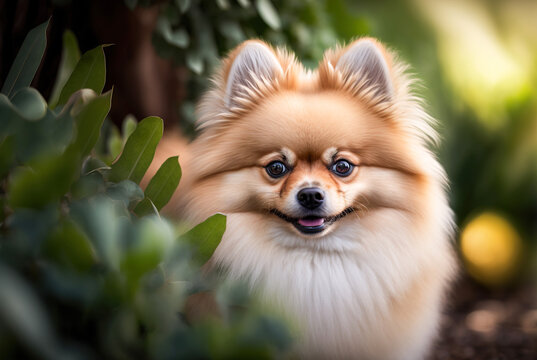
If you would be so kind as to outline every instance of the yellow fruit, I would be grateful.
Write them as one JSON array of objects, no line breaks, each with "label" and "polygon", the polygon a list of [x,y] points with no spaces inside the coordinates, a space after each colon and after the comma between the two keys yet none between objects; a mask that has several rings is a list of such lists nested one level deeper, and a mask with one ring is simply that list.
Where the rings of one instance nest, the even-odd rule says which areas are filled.
[{"label": "yellow fruit", "polygon": [[484,212],[472,220],[462,231],[460,243],[462,255],[465,262],[468,273],[477,280],[487,285],[497,286],[505,284],[515,275],[520,264],[522,252],[522,241],[516,230],[506,219],[499,215],[491,212]]}]

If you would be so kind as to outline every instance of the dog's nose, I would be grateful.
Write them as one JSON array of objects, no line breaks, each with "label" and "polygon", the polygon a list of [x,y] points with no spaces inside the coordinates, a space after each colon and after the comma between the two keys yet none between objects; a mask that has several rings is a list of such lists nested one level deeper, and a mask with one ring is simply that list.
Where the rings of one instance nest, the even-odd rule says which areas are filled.
[{"label": "dog's nose", "polygon": [[314,209],[322,205],[324,201],[324,193],[321,189],[314,187],[310,188],[305,188],[299,191],[297,195],[297,199],[300,204],[304,207],[308,209]]}]

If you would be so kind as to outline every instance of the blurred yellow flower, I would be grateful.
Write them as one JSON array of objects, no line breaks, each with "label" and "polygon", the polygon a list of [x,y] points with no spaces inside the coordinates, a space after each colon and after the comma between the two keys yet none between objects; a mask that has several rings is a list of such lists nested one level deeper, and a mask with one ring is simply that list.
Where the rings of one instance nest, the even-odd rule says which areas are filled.
[{"label": "blurred yellow flower", "polygon": [[463,230],[461,234],[460,244],[462,254],[468,273],[477,280],[485,284],[494,286],[506,284],[515,274],[520,264],[522,252],[522,242],[521,238],[514,227],[503,217],[497,214],[490,212],[484,212],[472,220]]}]

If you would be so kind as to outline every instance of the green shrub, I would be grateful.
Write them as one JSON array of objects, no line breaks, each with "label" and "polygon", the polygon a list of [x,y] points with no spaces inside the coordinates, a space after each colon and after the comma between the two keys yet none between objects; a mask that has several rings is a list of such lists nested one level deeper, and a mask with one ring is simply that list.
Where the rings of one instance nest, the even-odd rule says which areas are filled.
[{"label": "green shrub", "polygon": [[[159,216],[159,210],[167,203],[179,182],[181,173],[177,157],[169,158],[151,180],[144,194],[138,184],[150,164],[163,131],[162,119],[150,116],[137,124],[130,118],[125,119],[122,137],[117,129],[103,131],[111,104],[113,90],[102,93],[105,82],[105,59],[102,45],[81,55],[75,37],[69,32],[65,33],[63,54],[57,80],[49,103],[30,85],[46,48],[47,21],[28,34],[4,84],[0,100],[0,358],[105,358],[120,359],[143,358],[167,359],[176,358],[272,358],[286,351],[291,340],[283,323],[260,312],[242,285],[215,286],[215,280],[201,276],[199,267],[212,254],[225,229],[225,216],[216,215],[184,234],[180,228]],[[189,295],[208,290],[214,293],[222,316],[190,324],[183,309]]]},{"label": "green shrub", "polygon": [[164,58],[172,59],[175,64],[186,67],[189,73],[186,97],[181,104],[182,120],[181,126],[188,130],[194,119],[194,105],[200,95],[209,85],[208,76],[212,73],[220,58],[241,42],[250,38],[260,38],[278,46],[289,47],[307,67],[314,68],[322,57],[325,50],[342,41],[346,41],[367,33],[369,29],[368,21],[362,16],[351,10],[345,0],[177,0],[123,0],[131,10],[139,6],[159,6],[159,14],[157,23],[153,33],[153,44],[158,54]]}]

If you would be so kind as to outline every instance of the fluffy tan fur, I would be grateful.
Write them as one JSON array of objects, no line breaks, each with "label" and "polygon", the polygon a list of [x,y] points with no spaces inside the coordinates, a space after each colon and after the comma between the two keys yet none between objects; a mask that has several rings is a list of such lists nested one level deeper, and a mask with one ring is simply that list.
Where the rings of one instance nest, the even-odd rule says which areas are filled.
[{"label": "fluffy tan fur", "polygon": [[[295,351],[304,358],[416,359],[426,356],[436,335],[444,294],[455,272],[454,257],[451,247],[452,215],[445,196],[446,176],[427,145],[438,140],[432,122],[410,90],[412,82],[404,73],[405,67],[376,40],[367,38],[327,53],[316,71],[309,72],[287,52],[273,48],[257,40],[246,42],[233,51],[224,62],[214,81],[215,87],[205,95],[198,109],[201,134],[189,147],[189,161],[183,164],[185,176],[167,212],[196,223],[216,212],[228,214],[228,229],[208,266],[226,268],[229,278],[247,280],[266,302],[279,307],[303,328]],[[327,228],[318,234],[305,234],[275,212],[299,219],[302,210],[297,203],[297,192],[306,187],[318,187],[326,194],[322,212],[327,222]],[[272,161],[284,162],[290,171],[279,179],[269,176],[265,168]],[[349,176],[339,176],[330,169],[341,158],[356,165]]]}]

